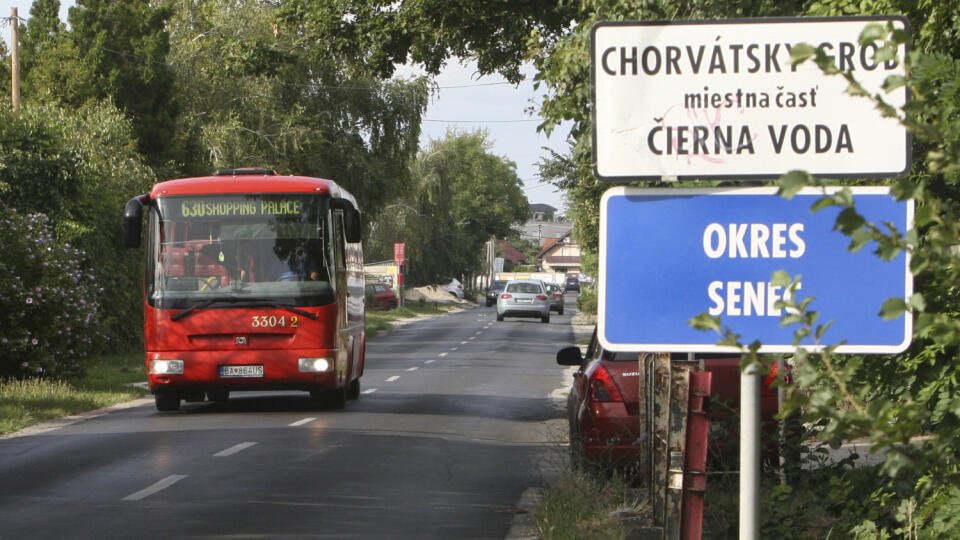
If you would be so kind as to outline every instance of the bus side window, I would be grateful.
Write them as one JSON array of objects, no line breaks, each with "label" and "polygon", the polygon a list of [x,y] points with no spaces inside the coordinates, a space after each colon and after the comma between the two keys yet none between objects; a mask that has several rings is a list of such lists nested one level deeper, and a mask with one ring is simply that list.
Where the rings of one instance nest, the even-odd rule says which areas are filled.
[{"label": "bus side window", "polygon": [[333,241],[334,261],[336,273],[338,277],[344,274],[346,268],[345,255],[345,248],[344,225],[343,211],[339,210],[332,211],[333,225],[332,231],[333,235]]}]

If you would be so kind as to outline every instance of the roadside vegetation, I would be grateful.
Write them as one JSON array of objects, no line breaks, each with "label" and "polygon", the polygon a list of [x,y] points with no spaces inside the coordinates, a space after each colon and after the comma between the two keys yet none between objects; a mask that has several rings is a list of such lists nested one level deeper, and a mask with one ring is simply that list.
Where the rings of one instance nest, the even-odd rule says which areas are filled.
[{"label": "roadside vegetation", "polygon": [[373,336],[388,331],[394,327],[393,322],[417,317],[443,314],[458,308],[455,304],[420,301],[414,302],[407,302],[404,306],[389,310],[381,311],[367,310],[366,315],[366,331],[368,336]]},{"label": "roadside vegetation", "polygon": [[99,356],[89,361],[85,375],[75,380],[69,381],[52,378],[36,378],[8,379],[0,382],[0,435],[5,435],[44,421],[95,410],[142,397],[148,393],[146,389],[134,386],[134,384],[145,381],[142,352],[121,355]]}]

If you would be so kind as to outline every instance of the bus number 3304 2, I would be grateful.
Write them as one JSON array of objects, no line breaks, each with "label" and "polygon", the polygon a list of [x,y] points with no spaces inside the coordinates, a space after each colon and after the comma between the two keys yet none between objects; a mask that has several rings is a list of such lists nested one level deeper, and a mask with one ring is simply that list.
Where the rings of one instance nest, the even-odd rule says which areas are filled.
[{"label": "bus number 3304 2", "polygon": [[299,316],[290,316],[289,319],[285,316],[265,315],[255,315],[251,317],[251,326],[254,328],[283,328],[287,327],[294,328],[298,328]]}]

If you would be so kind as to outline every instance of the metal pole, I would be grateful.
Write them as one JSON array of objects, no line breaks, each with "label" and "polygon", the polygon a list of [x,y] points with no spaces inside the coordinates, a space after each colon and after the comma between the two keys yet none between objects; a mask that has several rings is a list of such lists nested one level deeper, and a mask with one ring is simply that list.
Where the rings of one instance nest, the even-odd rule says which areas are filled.
[{"label": "metal pole", "polygon": [[[786,443],[786,419],[781,419],[778,423],[778,454],[780,482],[782,486],[787,484],[787,479],[786,468],[788,465],[785,453]],[[784,372],[785,367],[784,358],[781,356],[776,359],[777,375],[782,381],[785,377]],[[783,411],[784,401],[784,393],[782,387],[777,387],[777,412]]]},{"label": "metal pole", "polygon": [[18,8],[12,6],[10,19],[11,25],[11,89],[12,111],[17,112],[20,107],[20,88],[18,28],[19,19],[18,14]]},{"label": "metal pole", "polygon": [[751,363],[741,374],[741,393],[740,460],[739,511],[739,540],[755,540],[759,538],[760,445],[761,440],[760,427],[761,405],[760,395],[762,383],[762,377],[757,363]]}]

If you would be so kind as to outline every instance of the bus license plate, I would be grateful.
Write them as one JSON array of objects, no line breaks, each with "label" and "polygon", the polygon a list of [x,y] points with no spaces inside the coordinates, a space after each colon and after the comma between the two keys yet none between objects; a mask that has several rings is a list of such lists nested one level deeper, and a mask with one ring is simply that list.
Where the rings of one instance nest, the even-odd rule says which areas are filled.
[{"label": "bus license plate", "polygon": [[264,373],[262,365],[220,365],[220,377],[249,377],[253,378],[262,377]]}]

